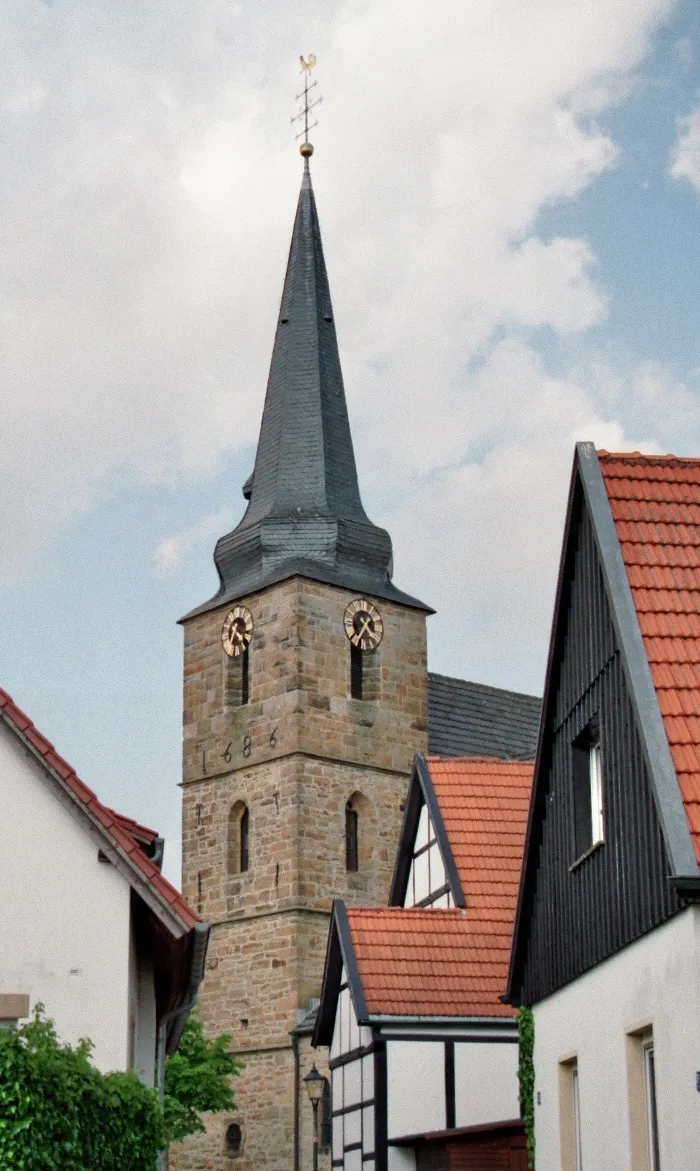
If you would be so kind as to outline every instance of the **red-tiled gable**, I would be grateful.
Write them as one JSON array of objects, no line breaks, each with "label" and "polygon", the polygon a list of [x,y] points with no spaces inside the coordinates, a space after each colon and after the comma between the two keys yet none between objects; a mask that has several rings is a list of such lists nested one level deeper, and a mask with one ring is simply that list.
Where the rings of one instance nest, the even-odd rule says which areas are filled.
[{"label": "red-tiled gable", "polygon": [[152,885],[188,931],[200,920],[179,893],[160,873],[157,867],[146,856],[137,838],[155,838],[156,834],[132,820],[116,813],[101,803],[94,792],[85,785],[73,769],[55,750],[53,745],[37,730],[28,716],[15,705],[11,697],[0,687],[0,715],[43,760],[48,769],[57,774],[78,802],[86,808],[99,823],[112,843],[119,849]]},{"label": "red-tiled gable", "polygon": [[518,891],[534,766],[531,762],[509,761],[474,758],[451,758],[427,757],[428,768],[467,905],[467,914],[471,924],[497,925],[510,944]]},{"label": "red-tiled gable", "polygon": [[700,459],[599,452],[598,456],[624,562],[697,857],[700,864]]},{"label": "red-tiled gable", "polygon": [[444,1016],[510,1017],[514,1011],[499,1001],[504,989],[510,951],[510,932],[505,934],[498,923],[470,922],[468,910],[451,909],[382,907],[347,907],[349,928],[367,1009],[370,1014]]}]

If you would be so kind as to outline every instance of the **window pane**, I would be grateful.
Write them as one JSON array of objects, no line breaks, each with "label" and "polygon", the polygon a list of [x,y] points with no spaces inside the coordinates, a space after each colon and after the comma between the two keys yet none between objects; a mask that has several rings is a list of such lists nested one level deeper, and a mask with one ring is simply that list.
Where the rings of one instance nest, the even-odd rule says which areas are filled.
[{"label": "window pane", "polygon": [[590,789],[591,821],[591,833],[592,845],[603,840],[602,774],[601,769],[601,749],[600,742],[590,745],[589,755]]}]

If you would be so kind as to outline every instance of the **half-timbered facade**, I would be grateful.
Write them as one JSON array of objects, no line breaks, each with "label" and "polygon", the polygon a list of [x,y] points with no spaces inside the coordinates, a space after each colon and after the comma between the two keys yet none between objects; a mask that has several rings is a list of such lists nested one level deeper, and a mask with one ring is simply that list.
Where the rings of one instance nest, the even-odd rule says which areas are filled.
[{"label": "half-timbered facade", "polygon": [[510,1002],[535,1005],[536,1138],[538,1166],[566,1171],[605,1167],[629,1171],[689,1171],[697,1166],[700,1137],[698,1054],[700,1050],[700,907],[694,905],[700,886],[700,460],[596,453],[591,444],[578,444],[575,457],[550,650],[544,706],[508,986]]},{"label": "half-timbered facade", "polygon": [[330,1045],[333,1123],[333,1166],[348,1171],[391,1171],[422,1166],[439,1148],[443,1167],[452,1166],[447,1150],[488,1148],[497,1160],[493,1167],[518,1168],[522,1153],[517,1082],[517,1033],[512,1009],[502,1003],[533,765],[495,760],[417,757],[409,790],[389,907],[347,907],[340,900],[334,905],[321,1004],[314,1043]]}]

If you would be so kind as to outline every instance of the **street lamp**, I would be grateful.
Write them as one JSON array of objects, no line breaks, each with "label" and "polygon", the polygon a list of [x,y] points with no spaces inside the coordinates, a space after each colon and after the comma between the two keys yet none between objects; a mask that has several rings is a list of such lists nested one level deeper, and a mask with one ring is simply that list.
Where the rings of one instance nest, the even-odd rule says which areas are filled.
[{"label": "street lamp", "polygon": [[306,1086],[313,1110],[314,1127],[313,1130],[313,1171],[318,1171],[318,1107],[323,1093],[324,1083],[324,1079],[317,1069],[314,1063],[311,1070],[303,1080]]}]

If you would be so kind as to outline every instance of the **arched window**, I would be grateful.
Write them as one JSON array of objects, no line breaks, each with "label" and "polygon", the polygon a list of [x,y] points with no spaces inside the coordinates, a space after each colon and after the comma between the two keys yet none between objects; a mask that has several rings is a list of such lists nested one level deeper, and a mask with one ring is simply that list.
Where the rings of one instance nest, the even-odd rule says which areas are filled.
[{"label": "arched window", "polygon": [[356,872],[359,868],[359,821],[358,812],[353,806],[352,799],[346,803],[345,818],[346,867],[348,872]]},{"label": "arched window", "polygon": [[229,1157],[235,1157],[241,1153],[242,1149],[242,1133],[240,1125],[236,1123],[232,1123],[228,1125],[225,1134],[225,1154]]},{"label": "arched window", "polygon": [[250,822],[248,806],[242,801],[238,801],[232,806],[229,816],[228,869],[230,876],[248,872],[250,864]]},{"label": "arched window", "polygon": [[320,1107],[319,1130],[319,1149],[322,1151],[329,1151],[332,1141],[332,1118],[331,1087],[328,1079],[324,1078]]}]

